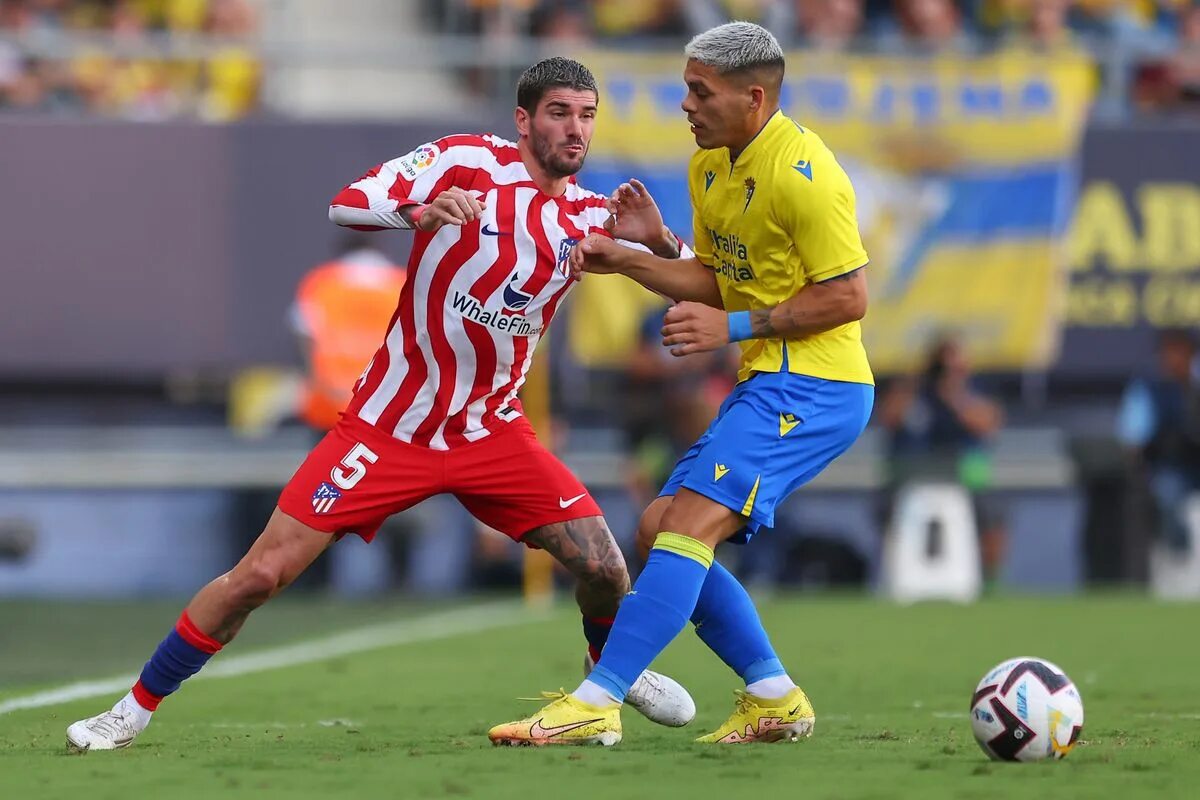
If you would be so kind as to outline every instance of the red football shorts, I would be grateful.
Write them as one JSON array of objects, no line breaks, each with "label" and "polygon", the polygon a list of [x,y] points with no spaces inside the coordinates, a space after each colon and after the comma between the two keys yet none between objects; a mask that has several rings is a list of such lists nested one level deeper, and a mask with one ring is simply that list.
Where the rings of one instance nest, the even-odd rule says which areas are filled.
[{"label": "red football shorts", "polygon": [[439,493],[453,494],[477,519],[518,541],[534,527],[602,514],[589,492],[568,468],[540,444],[525,417],[519,417],[482,440],[443,452],[402,442],[358,418],[347,415],[316,446],[282,491],[278,507],[285,513],[308,526],[334,534],[355,533],[370,542],[385,519]]}]

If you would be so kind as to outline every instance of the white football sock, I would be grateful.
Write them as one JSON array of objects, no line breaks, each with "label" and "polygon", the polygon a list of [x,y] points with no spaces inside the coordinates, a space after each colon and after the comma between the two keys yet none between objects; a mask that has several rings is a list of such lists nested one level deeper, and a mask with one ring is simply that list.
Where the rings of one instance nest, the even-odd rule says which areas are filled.
[{"label": "white football sock", "polygon": [[125,716],[132,718],[137,728],[141,730],[147,727],[154,712],[144,708],[136,701],[132,691],[115,704],[112,710]]},{"label": "white football sock", "polygon": [[746,685],[746,692],[754,696],[769,699],[778,699],[785,696],[797,686],[788,675],[784,675],[765,678]]},{"label": "white football sock", "polygon": [[591,705],[601,707],[610,705],[615,703],[619,704],[623,701],[616,698],[604,688],[597,684],[585,679],[572,694],[576,698]]}]

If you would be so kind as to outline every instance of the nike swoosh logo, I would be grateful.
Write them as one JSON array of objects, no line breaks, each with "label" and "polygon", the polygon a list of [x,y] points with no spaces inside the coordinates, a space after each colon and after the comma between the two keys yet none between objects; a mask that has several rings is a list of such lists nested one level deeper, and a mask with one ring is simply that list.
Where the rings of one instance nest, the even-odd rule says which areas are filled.
[{"label": "nike swoosh logo", "polygon": [[601,721],[600,718],[578,722],[547,728],[543,727],[541,717],[530,727],[530,737],[536,739],[549,738]]},{"label": "nike swoosh logo", "polygon": [[587,495],[583,493],[569,499],[559,498],[559,502],[560,508],[565,509],[569,507]]},{"label": "nike swoosh logo", "polygon": [[788,712],[789,716],[796,716],[803,705],[797,705],[796,707]]},{"label": "nike swoosh logo", "polygon": [[484,224],[482,227],[482,234],[489,236],[498,236],[505,235],[505,233],[497,230],[489,229],[489,224]]}]

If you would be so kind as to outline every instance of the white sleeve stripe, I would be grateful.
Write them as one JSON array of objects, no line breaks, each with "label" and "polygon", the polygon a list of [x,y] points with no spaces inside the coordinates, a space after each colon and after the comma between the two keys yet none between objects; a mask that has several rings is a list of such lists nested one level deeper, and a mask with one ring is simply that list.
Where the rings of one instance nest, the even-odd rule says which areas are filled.
[{"label": "white sleeve stripe", "polygon": [[409,222],[397,211],[377,211],[362,209],[341,205],[330,205],[328,214],[330,221],[340,226],[368,226],[399,229],[411,229]]}]

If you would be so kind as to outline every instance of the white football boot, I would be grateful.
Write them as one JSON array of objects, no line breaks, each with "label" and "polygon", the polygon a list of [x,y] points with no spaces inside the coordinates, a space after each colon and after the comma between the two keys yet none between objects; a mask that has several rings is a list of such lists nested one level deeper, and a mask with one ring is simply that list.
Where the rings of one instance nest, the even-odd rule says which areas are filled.
[{"label": "white football boot", "polygon": [[[696,711],[694,700],[683,686],[670,677],[647,669],[638,678],[631,687],[625,702],[651,721],[661,725],[672,727],[683,727],[694,719]],[[589,675],[595,665],[589,653],[584,656],[584,676]]]},{"label": "white football boot", "polygon": [[82,753],[94,750],[111,750],[127,747],[149,723],[151,713],[137,706],[131,695],[127,695],[110,710],[93,717],[75,722],[66,730],[67,747],[72,751]]}]

